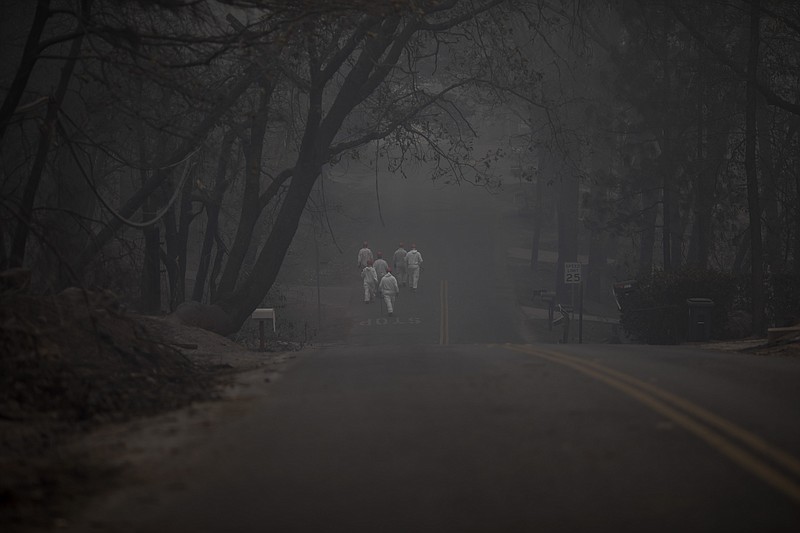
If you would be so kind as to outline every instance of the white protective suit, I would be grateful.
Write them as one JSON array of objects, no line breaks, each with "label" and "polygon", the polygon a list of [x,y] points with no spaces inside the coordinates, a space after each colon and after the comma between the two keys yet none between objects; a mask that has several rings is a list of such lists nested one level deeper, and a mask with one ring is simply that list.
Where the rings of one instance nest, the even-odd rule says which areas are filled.
[{"label": "white protective suit", "polygon": [[420,271],[423,261],[421,254],[412,245],[412,249],[406,254],[405,260],[407,269],[408,282],[413,291],[417,289]]},{"label": "white protective suit", "polygon": [[393,310],[396,297],[399,292],[399,289],[396,278],[389,271],[380,281],[379,288],[387,308],[388,315],[393,316]]},{"label": "white protective suit", "polygon": [[373,266],[376,272],[378,281],[379,281],[385,276],[389,269],[389,265],[384,259],[380,257],[374,261]]},{"label": "white protective suit", "polygon": [[407,283],[407,272],[405,259],[407,252],[402,245],[393,253],[393,270],[400,285],[404,287]]},{"label": "white protective suit", "polygon": [[359,250],[358,255],[358,268],[362,269],[367,266],[368,266],[369,262],[373,260],[373,255],[371,250],[367,247],[365,242],[365,246]]},{"label": "white protective suit", "polygon": [[368,265],[362,270],[361,275],[363,281],[364,293],[364,299],[365,303],[369,303],[374,299],[378,285],[377,275],[374,267]]}]

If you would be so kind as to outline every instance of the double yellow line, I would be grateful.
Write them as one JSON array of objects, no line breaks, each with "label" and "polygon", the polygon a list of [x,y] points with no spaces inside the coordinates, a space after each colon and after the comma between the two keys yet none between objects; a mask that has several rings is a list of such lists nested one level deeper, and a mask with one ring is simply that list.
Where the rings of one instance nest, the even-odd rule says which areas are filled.
[{"label": "double yellow line", "polygon": [[658,387],[592,361],[549,350],[517,345],[505,345],[508,349],[531,355],[571,368],[606,384],[643,404],[696,436],[741,467],[781,492],[796,502],[800,504],[800,484],[790,476],[800,476],[800,460],[768,443],[758,436],[709,411]]},{"label": "double yellow line", "polygon": [[440,324],[440,338],[439,345],[447,345],[449,342],[449,315],[447,302],[448,300],[448,285],[446,280],[442,280],[440,287],[440,307],[441,311]]}]

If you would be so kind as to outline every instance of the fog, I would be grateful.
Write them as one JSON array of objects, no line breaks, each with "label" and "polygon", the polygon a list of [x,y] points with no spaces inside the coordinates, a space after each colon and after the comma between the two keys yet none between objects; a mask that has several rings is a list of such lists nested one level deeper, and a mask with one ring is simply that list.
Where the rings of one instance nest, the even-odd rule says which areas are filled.
[{"label": "fog", "polygon": [[0,530],[143,531],[490,531],[800,531],[798,384],[800,377],[800,170],[797,103],[800,3],[768,0],[685,1],[413,0],[2,0],[0,12]]},{"label": "fog", "polygon": [[[458,3],[441,10],[426,6],[421,24],[403,4],[227,3],[139,3],[114,12],[103,1],[94,6],[71,6],[63,11],[23,2],[5,3],[2,124],[3,202],[2,266],[28,269],[37,293],[79,286],[111,289],[139,313],[168,314],[228,335],[241,329],[253,309],[281,298],[274,283],[308,257],[293,257],[288,251],[314,249],[330,267],[365,238],[381,245],[425,237],[438,266],[470,272],[477,284],[505,276],[477,258],[478,251],[528,260],[530,274],[521,289],[555,292],[560,303],[575,299],[564,279],[564,265],[582,263],[585,295],[605,306],[616,283],[635,279],[657,287],[638,308],[678,307],[676,322],[690,296],[716,299],[718,335],[741,335],[742,327],[725,329],[734,314],[759,333],[792,320],[798,265],[795,105],[791,103],[794,8],[782,3],[769,10],[749,9],[745,3],[708,6],[619,3],[573,10],[561,5],[494,2]],[[323,197],[324,180],[352,184],[354,191]],[[788,284],[792,288],[786,302],[768,296]],[[498,235],[515,240],[505,251],[496,249]],[[660,292],[678,294],[684,303],[664,302]],[[664,285],[662,273],[675,273],[677,286]],[[633,337],[653,340],[639,323]],[[712,289],[705,277],[725,281]],[[358,207],[347,201],[364,193]]]}]

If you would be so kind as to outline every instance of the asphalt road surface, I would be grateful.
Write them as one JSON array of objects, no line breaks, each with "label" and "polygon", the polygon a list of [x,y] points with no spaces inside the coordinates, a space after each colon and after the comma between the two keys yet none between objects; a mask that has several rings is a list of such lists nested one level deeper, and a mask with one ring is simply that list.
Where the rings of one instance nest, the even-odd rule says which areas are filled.
[{"label": "asphalt road surface", "polygon": [[800,531],[800,359],[708,351],[697,348],[624,345],[559,345],[530,343],[514,303],[512,284],[504,274],[504,251],[510,237],[502,229],[499,202],[466,191],[456,202],[436,193],[421,195],[413,190],[393,196],[400,202],[382,207],[389,224],[363,238],[385,242],[384,252],[391,253],[399,240],[416,240],[426,262],[418,293],[401,292],[394,317],[386,317],[378,304],[364,305],[356,273],[344,304],[354,322],[345,341],[303,351],[279,378],[264,382],[262,374],[251,376],[239,399],[213,417],[132,482],[99,498],[68,531],[277,532],[703,532]]}]

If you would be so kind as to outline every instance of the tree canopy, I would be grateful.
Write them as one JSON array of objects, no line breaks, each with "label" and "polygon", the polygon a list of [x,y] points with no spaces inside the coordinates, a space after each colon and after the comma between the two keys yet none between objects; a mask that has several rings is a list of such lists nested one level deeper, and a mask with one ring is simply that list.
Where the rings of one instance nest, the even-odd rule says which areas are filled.
[{"label": "tree canopy", "polygon": [[[338,1],[196,0],[19,0],[3,3],[0,79],[1,266],[33,268],[37,290],[56,290],[72,284],[112,286],[121,275],[138,289],[126,288],[142,312],[173,310],[191,299],[217,312],[214,330],[234,332],[272,287],[322,168],[376,149],[395,172],[414,159],[434,164],[433,178],[496,187],[510,166],[537,188],[537,229],[549,220],[542,198],[552,196],[558,208],[559,261],[574,261],[579,251],[589,252],[594,290],[604,290],[610,279],[690,265],[751,274],[748,294],[756,331],[779,319],[762,292],[784,273],[800,273],[800,185],[797,152],[800,7],[789,1],[741,0],[700,4],[679,0],[613,0],[600,3],[517,0]],[[518,133],[499,139],[480,139],[476,123],[499,108],[515,118]],[[616,272],[606,271],[609,249],[616,249]],[[490,163],[504,158],[513,162],[495,169]],[[195,285],[185,287],[190,262]],[[162,266],[169,276],[164,287],[159,273]]]}]

